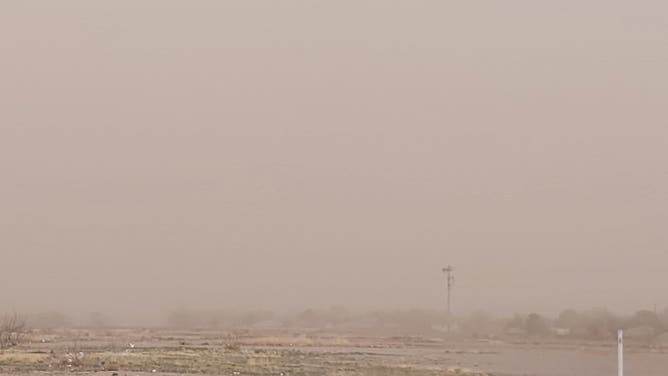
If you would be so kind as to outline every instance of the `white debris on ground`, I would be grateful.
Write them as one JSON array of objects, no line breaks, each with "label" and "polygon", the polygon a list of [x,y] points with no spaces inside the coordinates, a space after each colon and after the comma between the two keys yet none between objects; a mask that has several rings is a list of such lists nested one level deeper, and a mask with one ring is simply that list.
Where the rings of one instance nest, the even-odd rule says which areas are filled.
[{"label": "white debris on ground", "polygon": [[85,354],[82,352],[75,353],[77,354],[69,353],[65,354],[64,361],[68,367],[70,367],[80,365],[84,358]]}]

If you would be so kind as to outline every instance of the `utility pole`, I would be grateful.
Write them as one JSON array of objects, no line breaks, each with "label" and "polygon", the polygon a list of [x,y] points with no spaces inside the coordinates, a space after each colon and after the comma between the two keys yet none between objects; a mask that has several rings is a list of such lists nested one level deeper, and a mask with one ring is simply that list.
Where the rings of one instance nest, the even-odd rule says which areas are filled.
[{"label": "utility pole", "polygon": [[618,330],[618,341],[617,339],[618,345],[618,376],[624,376],[623,354],[623,330],[619,329],[621,330]]},{"label": "utility pole", "polygon": [[452,266],[449,265],[441,270],[446,274],[447,288],[447,332],[450,332],[452,314],[451,309],[451,289],[454,283],[455,278],[453,274],[454,270]]}]

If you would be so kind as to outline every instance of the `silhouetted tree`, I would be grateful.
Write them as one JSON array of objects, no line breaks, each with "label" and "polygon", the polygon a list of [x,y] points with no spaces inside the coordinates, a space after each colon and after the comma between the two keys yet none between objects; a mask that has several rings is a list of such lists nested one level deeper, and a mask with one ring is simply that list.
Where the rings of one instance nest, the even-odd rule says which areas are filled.
[{"label": "silhouetted tree", "polygon": [[23,339],[28,332],[25,318],[15,313],[13,314],[4,316],[0,320],[0,349],[18,345]]},{"label": "silhouetted tree", "polygon": [[582,326],[582,318],[580,314],[576,311],[572,309],[568,309],[561,312],[555,322],[555,326],[560,328],[569,329],[572,333],[578,328]]},{"label": "silhouetted tree", "polygon": [[587,312],[583,321],[586,334],[589,338],[595,339],[599,339],[615,337],[618,329],[622,327],[622,320],[606,310],[592,310],[594,311]]},{"label": "silhouetted tree", "polygon": [[658,316],[655,312],[647,310],[640,310],[635,313],[629,320],[628,326],[633,327],[637,327],[641,326],[653,328],[656,334],[663,331],[663,326]]},{"label": "silhouetted tree", "polygon": [[528,335],[537,336],[541,335],[545,335],[549,333],[549,325],[547,319],[541,316],[536,313],[532,313],[527,316],[525,326],[526,324],[526,331]]}]

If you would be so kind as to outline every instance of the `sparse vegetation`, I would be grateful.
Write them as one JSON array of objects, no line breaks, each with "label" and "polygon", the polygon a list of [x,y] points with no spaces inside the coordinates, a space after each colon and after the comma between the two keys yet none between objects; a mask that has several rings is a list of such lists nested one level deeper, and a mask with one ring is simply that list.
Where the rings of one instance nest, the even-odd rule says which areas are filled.
[{"label": "sparse vegetation", "polygon": [[279,315],[266,311],[256,311],[244,313],[176,311],[170,314],[167,321],[169,327],[185,329],[232,329],[260,331],[268,328],[328,330],[360,335],[383,336],[424,336],[468,338],[497,338],[512,337],[553,338],[591,340],[607,340],[615,337],[618,329],[638,329],[630,332],[631,335],[638,336],[637,332],[642,332],[644,337],[652,338],[660,336],[668,331],[668,311],[658,314],[652,311],[641,310],[632,315],[621,316],[602,309],[597,309],[580,312],[572,309],[563,310],[555,319],[535,312],[527,314],[517,314],[509,318],[496,317],[491,314],[478,311],[469,315],[456,317],[452,331],[446,335],[445,320],[445,313],[439,311],[414,309],[402,310],[375,311],[366,313],[352,313],[341,307],[333,307],[325,310],[310,309],[287,315]]},{"label": "sparse vegetation", "polygon": [[451,334],[444,331],[444,316],[442,312],[418,310],[377,311],[365,314],[354,314],[338,307],[327,310],[312,309],[289,315],[280,315],[262,311],[232,314],[219,312],[211,313],[180,311],[170,317],[169,328],[138,329],[100,328],[92,319],[86,322],[87,327],[37,328],[29,331],[25,320],[18,314],[5,316],[0,323],[0,343],[4,349],[0,355],[0,374],[43,372],[63,374],[73,372],[145,372],[159,375],[178,374],[300,375],[345,376],[372,375],[422,376],[441,375],[485,375],[476,364],[462,365],[453,358],[467,359],[497,353],[499,346],[556,346],[581,345],[583,341],[606,350],[614,343],[614,332],[619,328],[627,328],[629,346],[637,350],[651,347],[651,351],[668,352],[668,343],[661,345],[658,339],[664,331],[668,311],[660,314],[645,310],[624,317],[602,310],[583,311],[566,310],[554,319],[535,313],[515,315],[511,318],[500,318],[481,312],[458,318]]},{"label": "sparse vegetation", "polygon": [[[175,332],[167,330],[156,330],[149,336],[141,331],[112,330],[108,332],[80,330],[59,331],[59,340],[47,344],[38,342],[31,346],[19,347],[0,354],[0,374],[9,374],[40,372],[60,374],[100,372],[118,372],[155,373],[159,375],[176,374],[274,375],[297,376],[317,375],[346,376],[377,375],[414,376],[458,375],[463,376],[487,376],[483,372],[458,366],[450,367],[446,364],[433,364],[418,357],[410,359],[390,351],[378,351],[378,345],[390,349],[393,341],[380,338],[368,339],[363,342],[344,339],[313,340],[304,336],[248,337],[231,342],[229,336],[214,332],[194,331]],[[132,341],[144,339],[138,346],[128,343],[124,349],[116,349],[109,344],[120,336],[128,336]],[[80,341],[74,350],[69,344],[74,340]],[[422,342],[414,345],[418,348],[429,342]],[[332,346],[338,347],[341,351],[331,351]],[[295,342],[296,337],[304,342]]]},{"label": "sparse vegetation", "polygon": [[10,347],[17,346],[24,338],[27,335],[28,331],[25,318],[17,313],[14,313],[3,316],[0,320],[0,350]]}]

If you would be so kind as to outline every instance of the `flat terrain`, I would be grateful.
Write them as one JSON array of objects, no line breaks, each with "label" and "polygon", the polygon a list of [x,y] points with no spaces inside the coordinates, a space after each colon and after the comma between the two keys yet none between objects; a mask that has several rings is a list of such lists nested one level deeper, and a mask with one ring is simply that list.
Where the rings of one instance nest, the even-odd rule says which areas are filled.
[{"label": "flat terrain", "polygon": [[[113,330],[61,330],[36,333],[20,346],[5,350],[0,355],[0,375],[56,374],[107,375],[165,375],[188,374],[221,375],[380,375],[401,376],[464,375],[608,376],[616,372],[616,352],[614,343],[546,343],[460,340],[454,341],[416,337],[400,337],[380,338],[304,333],[271,332],[263,333],[208,331],[192,331],[117,329]],[[650,349],[630,343],[626,358],[628,375],[665,376],[668,365],[668,354],[660,349]]]}]

